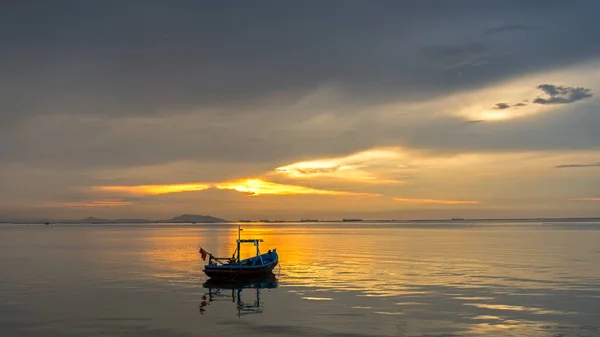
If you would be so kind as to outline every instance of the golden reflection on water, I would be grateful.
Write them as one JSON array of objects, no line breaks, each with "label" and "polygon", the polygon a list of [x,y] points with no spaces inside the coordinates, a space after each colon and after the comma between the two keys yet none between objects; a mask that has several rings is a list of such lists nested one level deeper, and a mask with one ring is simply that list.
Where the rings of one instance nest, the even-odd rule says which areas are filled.
[{"label": "golden reflection on water", "polygon": [[480,315],[475,317],[472,319],[481,320],[502,320],[502,318],[498,316],[486,315]]},{"label": "golden reflection on water", "polygon": [[[510,232],[455,230],[438,229],[434,230],[385,227],[376,229],[353,226],[295,225],[241,224],[243,230],[241,234],[242,238],[257,238],[265,240],[260,244],[261,252],[276,248],[280,257],[280,267],[274,271],[282,277],[284,286],[307,286],[328,289],[361,291],[364,296],[402,296],[428,294],[426,286],[433,287],[450,285],[457,289],[479,289],[501,282],[526,289],[535,287],[541,283],[555,283],[552,266],[563,264],[561,250],[545,247],[543,256]],[[171,277],[192,272],[194,277],[205,278],[201,271],[204,263],[198,253],[199,245],[217,257],[230,257],[234,250],[237,237],[237,225],[187,226],[176,230],[168,228],[157,229],[145,238],[146,244],[141,256],[154,267],[156,275]],[[461,300],[493,300],[490,296],[469,297],[460,292],[455,294],[455,298]],[[251,244],[244,244],[242,248],[242,257],[254,255],[255,247]],[[538,259],[540,268],[531,268],[531,257]]]},{"label": "golden reflection on water", "polygon": [[[572,316],[572,312],[542,305],[531,306],[519,301],[519,297],[535,296],[543,299],[557,289],[568,290],[572,288],[585,289],[586,283],[593,283],[597,274],[584,269],[573,282],[556,277],[558,272],[568,275],[571,265],[565,262],[563,233],[545,233],[545,242],[535,242],[538,235],[517,233],[507,230],[466,230],[380,227],[310,224],[273,225],[273,224],[242,224],[241,239],[264,239],[260,246],[262,252],[276,248],[280,257],[280,267],[274,271],[279,277],[279,286],[310,305],[326,304],[390,318],[409,317],[413,313],[461,313],[466,334],[497,336],[519,336],[531,330],[539,330],[548,315],[559,317]],[[203,263],[198,252],[200,246],[218,257],[229,257],[233,252],[238,234],[237,225],[207,225],[153,229],[143,240],[140,257],[148,267],[146,276],[177,284],[200,284],[207,279],[202,272]],[[573,256],[583,256],[592,245],[586,244],[580,247],[572,246],[569,253]],[[256,250],[253,244],[242,245],[242,257],[253,255]],[[440,299],[454,302],[448,312],[438,309]],[[352,292],[354,297],[349,303],[341,292]],[[534,321],[531,317],[539,317],[541,321]]]},{"label": "golden reflection on water", "polygon": [[325,297],[317,297],[303,296],[302,299],[317,301],[329,301],[333,300],[333,298]]},{"label": "golden reflection on water", "polygon": [[488,309],[501,310],[515,311],[530,312],[536,314],[555,314],[559,315],[568,314],[574,314],[568,312],[562,311],[542,309],[540,308],[510,305],[494,304],[470,303],[466,303],[465,305]]},{"label": "golden reflection on water", "polygon": [[[413,335],[549,336],[553,335],[597,335],[597,312],[593,312],[598,294],[600,252],[597,247],[600,231],[537,230],[484,228],[432,229],[419,227],[403,228],[392,225],[298,224],[242,224],[242,238],[261,238],[261,251],[278,248],[282,269],[276,269],[280,287],[271,293],[265,291],[265,316],[286,312],[293,322],[313,326],[318,323],[327,328],[335,321],[338,329],[354,329],[364,321],[349,323],[357,317],[392,332],[396,326],[407,326]],[[168,289],[168,297],[178,293],[182,302],[195,302],[203,292],[202,286],[206,279],[198,250],[200,246],[217,256],[228,257],[234,252],[238,225],[206,225],[178,225],[63,227],[44,228],[44,232],[10,232],[18,239],[5,240],[4,244],[19,242],[36,242],[27,249],[16,249],[11,253],[20,258],[29,254],[32,262],[43,259],[47,250],[35,255],[31,249],[53,247],[52,260],[60,259],[63,268],[73,265],[73,272],[86,272],[84,276],[97,283],[93,290],[125,288],[132,297],[136,291],[148,290],[154,295],[157,289]],[[242,256],[253,255],[255,247],[250,243],[243,248]],[[34,283],[46,278],[30,278],[30,266],[21,273]],[[214,305],[208,315],[220,316],[219,306]],[[26,295],[37,286],[26,286],[22,291]],[[61,245],[53,244],[52,236],[60,238]],[[74,264],[79,260],[86,264]]]}]

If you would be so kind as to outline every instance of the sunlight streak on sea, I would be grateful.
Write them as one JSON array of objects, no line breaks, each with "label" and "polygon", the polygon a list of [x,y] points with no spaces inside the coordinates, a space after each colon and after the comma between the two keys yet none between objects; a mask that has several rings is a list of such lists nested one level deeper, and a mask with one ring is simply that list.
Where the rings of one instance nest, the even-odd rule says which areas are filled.
[{"label": "sunlight streak on sea", "polygon": [[[33,225],[0,225],[0,336],[158,336],[239,335],[260,336],[600,336],[600,223],[503,223],[490,223],[386,223],[244,224],[243,238],[263,238],[262,251],[277,248],[281,265],[275,269],[276,281],[242,289],[207,288],[198,251],[199,245],[217,256],[231,256],[237,234],[236,225],[227,224]],[[241,255],[251,254],[254,247],[248,247]]]}]

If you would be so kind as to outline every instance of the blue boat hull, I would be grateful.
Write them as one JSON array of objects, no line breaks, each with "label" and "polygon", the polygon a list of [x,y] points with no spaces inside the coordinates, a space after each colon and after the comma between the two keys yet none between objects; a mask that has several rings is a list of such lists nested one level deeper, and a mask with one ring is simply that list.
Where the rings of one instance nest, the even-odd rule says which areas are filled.
[{"label": "blue boat hull", "polygon": [[229,279],[250,278],[259,277],[271,274],[278,263],[278,256],[276,252],[270,252],[272,253],[263,254],[259,256],[243,260],[239,263],[220,265],[205,265],[203,271],[210,279],[221,279],[225,280]]}]

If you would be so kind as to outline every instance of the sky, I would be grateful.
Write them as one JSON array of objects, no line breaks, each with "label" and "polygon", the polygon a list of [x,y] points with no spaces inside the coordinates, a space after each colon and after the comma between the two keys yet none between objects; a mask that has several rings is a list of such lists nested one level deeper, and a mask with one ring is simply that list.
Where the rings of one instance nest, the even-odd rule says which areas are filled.
[{"label": "sky", "polygon": [[456,217],[600,217],[600,36],[600,1],[350,1],[113,1],[22,1],[0,3],[0,219],[78,218],[82,217],[166,219],[183,213],[207,214],[229,220],[248,219],[296,220],[301,218],[428,219]]}]

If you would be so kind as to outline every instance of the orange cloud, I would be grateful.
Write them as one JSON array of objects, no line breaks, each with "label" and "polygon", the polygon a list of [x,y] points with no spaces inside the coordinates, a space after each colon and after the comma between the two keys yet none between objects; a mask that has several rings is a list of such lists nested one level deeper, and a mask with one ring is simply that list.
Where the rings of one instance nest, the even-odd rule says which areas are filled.
[{"label": "orange cloud", "polygon": [[570,199],[568,200],[577,201],[600,201],[600,197],[591,197],[589,198],[578,198]]},{"label": "orange cloud", "polygon": [[76,202],[69,202],[57,203],[49,204],[49,206],[58,207],[66,207],[70,208],[81,207],[116,207],[132,205],[132,202],[124,201],[100,200],[98,201]]},{"label": "orange cloud", "polygon": [[445,204],[449,205],[454,204],[478,204],[481,202],[477,201],[469,201],[453,200],[431,199],[425,199],[405,198],[393,198],[393,200],[400,202],[414,204]]},{"label": "orange cloud", "polygon": [[405,158],[405,154],[398,149],[394,148],[382,148],[363,151],[342,157],[326,158],[308,161],[298,162],[276,168],[275,172],[279,174],[294,178],[312,178],[319,177],[338,178],[356,181],[374,183],[400,183],[401,181],[385,178],[385,176],[395,172],[404,166],[399,165],[398,161]]},{"label": "orange cloud", "polygon": [[151,195],[196,191],[200,191],[215,187],[219,189],[225,189],[232,190],[253,195],[283,195],[302,194],[325,195],[368,195],[373,196],[378,194],[350,192],[318,189],[301,186],[275,183],[262,180],[257,178],[245,179],[229,182],[222,182],[214,184],[202,183],[177,184],[165,185],[150,185],[128,186],[96,186],[91,188],[99,191],[122,192],[134,194]]},{"label": "orange cloud", "polygon": [[316,189],[302,186],[282,184],[275,183],[261,180],[262,179],[243,179],[237,181],[220,183],[216,185],[217,188],[222,189],[234,190],[239,192],[246,193],[254,196],[261,195],[295,195],[302,194],[325,195],[342,195],[346,196],[359,195],[366,195],[375,196],[375,194],[365,193],[359,193]]},{"label": "orange cloud", "polygon": [[210,184],[200,183],[189,183],[185,184],[178,184],[156,185],[121,186],[97,186],[92,188],[101,191],[122,192],[134,194],[153,195],[184,192],[197,191],[201,191],[210,188]]}]

